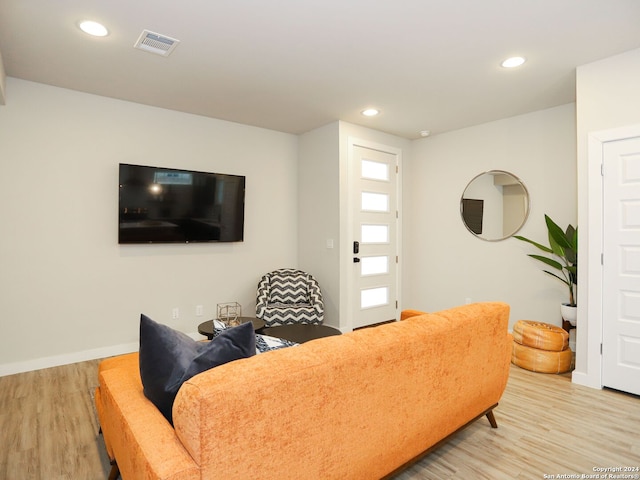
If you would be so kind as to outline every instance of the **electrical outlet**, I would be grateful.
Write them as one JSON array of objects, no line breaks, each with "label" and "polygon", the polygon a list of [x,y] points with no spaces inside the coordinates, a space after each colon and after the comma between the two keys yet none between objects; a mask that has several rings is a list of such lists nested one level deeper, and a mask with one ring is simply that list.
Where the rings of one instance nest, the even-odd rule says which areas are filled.
[{"label": "electrical outlet", "polygon": [[196,305],[196,316],[203,316],[203,305]]},{"label": "electrical outlet", "polygon": [[179,319],[179,309],[180,308],[176,307],[172,309],[172,319],[177,320],[175,319]]}]

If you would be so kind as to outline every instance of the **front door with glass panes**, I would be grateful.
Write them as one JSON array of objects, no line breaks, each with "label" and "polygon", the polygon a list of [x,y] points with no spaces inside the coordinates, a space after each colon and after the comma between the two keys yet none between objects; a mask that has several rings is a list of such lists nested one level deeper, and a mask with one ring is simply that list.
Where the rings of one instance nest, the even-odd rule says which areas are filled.
[{"label": "front door with glass panes", "polygon": [[353,231],[352,252],[352,327],[356,328],[396,319],[397,315],[398,254],[397,227],[398,222],[397,199],[397,169],[399,153],[353,144],[351,162],[354,194],[352,204]]}]

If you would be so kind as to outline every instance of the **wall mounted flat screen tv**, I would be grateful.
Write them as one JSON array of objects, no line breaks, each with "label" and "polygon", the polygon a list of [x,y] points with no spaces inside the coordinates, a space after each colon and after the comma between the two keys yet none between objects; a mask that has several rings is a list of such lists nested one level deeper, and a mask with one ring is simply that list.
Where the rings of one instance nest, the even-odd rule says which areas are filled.
[{"label": "wall mounted flat screen tv", "polygon": [[212,173],[157,167],[126,164],[119,164],[119,220],[118,239],[120,244],[216,242],[236,242],[243,241],[244,215],[245,176]]}]

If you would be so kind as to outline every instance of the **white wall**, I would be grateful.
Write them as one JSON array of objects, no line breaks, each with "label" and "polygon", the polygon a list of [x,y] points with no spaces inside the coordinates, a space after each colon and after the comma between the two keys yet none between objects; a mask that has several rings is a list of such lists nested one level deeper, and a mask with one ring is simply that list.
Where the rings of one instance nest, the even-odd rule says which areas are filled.
[{"label": "white wall", "polygon": [[504,301],[511,305],[511,327],[518,319],[531,319],[561,325],[559,304],[569,299],[565,284],[544,274],[538,263],[525,255],[536,252],[530,246],[513,238],[492,243],[473,236],[462,223],[459,202],[467,183],[479,173],[495,169],[508,171],[521,179],[529,191],[531,200],[530,216],[520,234],[546,243],[545,212],[561,225],[576,224],[575,127],[575,104],[562,106],[413,141],[409,175],[406,179],[405,206],[410,205],[412,217],[404,223],[405,257],[411,260],[405,265],[405,280],[403,284],[403,307],[434,311],[473,301]]},{"label": "white wall", "polygon": [[[341,299],[339,272],[340,252],[340,229],[339,134],[339,121],[300,135],[299,142],[299,176],[298,247],[300,268],[313,274],[321,286],[325,308],[325,324],[336,327],[340,326],[339,308]],[[332,242],[332,248],[327,247],[327,241]]]},{"label": "white wall", "polygon": [[602,340],[601,301],[602,293],[600,255],[602,248],[602,182],[597,152],[592,152],[591,159],[588,150],[589,136],[614,138],[616,134],[612,130],[635,125],[640,127],[640,48],[577,68],[577,163],[579,206],[579,254],[580,275],[579,282],[580,300],[578,304],[578,329],[576,355],[576,368],[573,374],[573,382],[597,388],[601,387],[601,365],[600,344]]},{"label": "white wall", "polygon": [[0,105],[5,105],[6,76],[3,63],[1,52],[0,53]]},{"label": "white wall", "polygon": [[[0,290],[2,310],[0,317],[0,375],[112,354],[137,348],[140,312],[144,312],[159,321],[186,332],[195,332],[198,323],[214,316],[217,302],[239,301],[245,314],[255,312],[255,289],[262,273],[284,265],[297,265],[297,136],[105,98],[7,77],[7,105],[0,107],[0,162],[3,180],[0,195],[3,228],[0,237]],[[247,175],[244,243],[214,244],[119,246],[117,242],[118,167],[118,163],[135,163]],[[195,317],[195,305],[205,305],[205,317]],[[180,319],[171,320],[171,308],[180,307]]]}]

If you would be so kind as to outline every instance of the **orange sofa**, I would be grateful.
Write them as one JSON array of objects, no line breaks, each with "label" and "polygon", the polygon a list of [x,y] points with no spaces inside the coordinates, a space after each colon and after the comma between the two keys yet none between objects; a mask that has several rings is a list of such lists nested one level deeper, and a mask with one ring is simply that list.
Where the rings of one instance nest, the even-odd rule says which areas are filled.
[{"label": "orange sofa", "polygon": [[136,353],[103,360],[99,369],[99,384],[95,401],[107,451],[114,464],[111,475],[115,479],[119,470],[124,480],[145,479],[200,480],[293,479],[380,479],[398,472],[458,430],[485,415],[495,428],[493,412],[507,384],[511,352],[511,337],[508,332],[509,305],[501,303],[477,303],[430,314],[405,310],[401,321],[329,337],[227,363],[191,378],[181,386],[173,407],[174,428],[143,394]]}]

